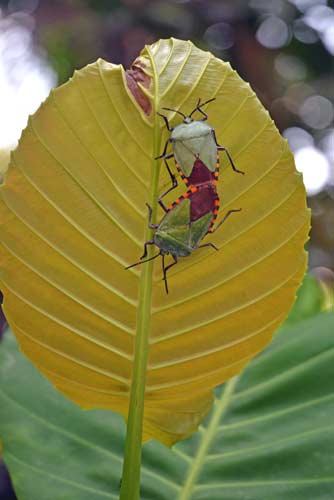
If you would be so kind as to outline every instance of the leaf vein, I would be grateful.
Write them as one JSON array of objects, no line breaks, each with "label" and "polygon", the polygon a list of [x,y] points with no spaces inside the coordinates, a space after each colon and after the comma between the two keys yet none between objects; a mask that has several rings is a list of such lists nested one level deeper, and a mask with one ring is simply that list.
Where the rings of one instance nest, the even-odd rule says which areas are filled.
[{"label": "leaf vein", "polygon": [[[90,191],[86,189],[72,172],[65,165],[65,164],[60,161],[48,147],[38,134],[33,124],[33,117],[30,117],[31,128],[37,140],[43,147],[56,161],[67,173],[79,187],[94,203],[101,212],[105,215],[125,234],[135,243],[139,246],[142,244],[137,240],[126,230],[124,226],[119,223],[116,218],[113,218],[109,211],[105,209],[101,203],[96,199]],[[45,199],[49,199],[46,194],[43,191]]]},{"label": "leaf vein", "polygon": [[[235,233],[232,238],[227,240],[220,246],[219,251],[223,248],[228,245],[236,239],[244,235],[263,221],[279,209],[292,197],[299,186],[297,185],[293,191],[288,193],[286,197],[282,199],[280,199],[278,204],[270,207],[270,211],[267,212],[259,218],[258,218],[245,228],[238,233]],[[198,295],[194,295],[188,296],[183,299],[168,305],[158,308],[154,309],[154,313],[156,313],[173,307],[180,304],[188,301],[193,299]],[[202,259],[198,259],[188,265],[184,265],[181,270],[175,271],[171,273],[171,276],[174,276],[180,273],[186,272],[192,267],[199,262],[205,258],[203,257]],[[212,288],[204,290],[206,291],[210,291],[218,285],[214,285]],[[251,266],[244,269],[246,270],[252,267],[252,263]],[[199,296],[200,295],[205,292],[200,292]],[[255,261],[255,265],[256,263],[259,261]],[[240,274],[238,272],[236,275]],[[158,278],[155,279],[158,281]],[[267,255],[271,255],[270,253]],[[235,276],[234,274],[232,278]]]},{"label": "leaf vein", "polygon": [[[45,192],[40,190],[38,186],[34,182],[21,167],[18,163],[13,154],[12,157],[12,161],[20,171],[21,174],[27,181],[48,203],[51,206],[80,234],[87,239],[97,248],[120,265],[125,266],[126,262],[122,260],[115,254],[106,249],[77,224],[74,220],[64,213],[62,209],[57,206],[48,196]],[[6,202],[7,207],[11,210],[20,221],[47,243],[59,253],[69,260],[71,259],[63,253],[58,247],[54,247],[53,244],[34,228],[29,224]],[[124,228],[121,228],[124,234],[132,240],[137,246],[142,247],[142,243],[136,240],[130,235],[124,231]],[[119,225],[112,221],[116,225],[119,229]],[[2,196],[3,200],[4,196]]]},{"label": "leaf vein", "polygon": [[[173,53],[174,49],[174,41],[172,37],[171,41],[171,45],[169,53],[162,67],[158,73],[157,74],[158,77],[160,77],[165,70],[169,63]],[[158,49],[157,52],[159,51]],[[160,40],[159,41],[160,43]]]},{"label": "leaf vein", "polygon": [[[62,287],[56,284],[47,278],[33,267],[15,254],[15,252],[8,248],[6,244],[2,240],[1,245],[7,249],[8,253],[19,261],[27,268],[42,279],[46,283],[56,290],[60,292],[65,296],[69,298],[82,307],[116,327],[120,328],[123,332],[131,333],[132,329],[111,317],[99,311],[88,303],[83,301],[71,293],[66,290]],[[10,288],[6,282],[6,280],[2,280],[9,290]]]},{"label": "leaf vein", "polygon": [[95,495],[116,499],[119,498],[115,495],[78,483],[72,480],[67,479],[62,476],[58,476],[47,471],[36,467],[21,460],[12,453],[7,450],[6,454],[12,458],[15,461],[19,463],[37,474],[48,477],[61,483],[63,483],[94,494]]},{"label": "leaf vein", "polygon": [[[236,308],[232,311],[228,311],[227,315],[236,312],[243,309],[256,302],[260,302],[260,301],[276,292],[280,288],[285,286],[285,284],[289,282],[300,270],[299,268],[298,271],[295,271],[282,282],[262,295],[256,297],[256,300],[253,300],[246,303],[241,307]],[[197,376],[184,379],[163,384],[153,385],[149,387],[150,390],[154,390],[176,386],[185,383],[187,383],[201,379],[205,376],[206,377],[218,371],[218,370],[209,371],[204,375],[202,374]],[[215,319],[217,320],[222,319],[227,314],[225,314]],[[224,366],[224,368],[231,366],[235,363],[231,363],[233,364]],[[249,357],[253,357],[255,355],[254,353]],[[300,267],[304,269],[304,264]],[[247,357],[243,359],[248,359]]]},{"label": "leaf vein", "polygon": [[173,79],[172,78],[169,84],[161,95],[160,98],[161,99],[167,95],[167,94],[176,82],[183,70],[185,66],[189,59],[190,55],[193,50],[193,48],[192,44],[188,41],[188,51],[183,61],[175,75]]},{"label": "leaf vein", "polygon": [[[40,239],[46,243],[51,249],[57,253],[67,261],[71,263],[74,267],[102,286],[114,295],[121,299],[129,305],[136,308],[136,301],[132,300],[127,296],[105,281],[95,274],[89,271],[63,252],[59,247],[54,245],[51,241],[34,228],[17,214],[11,207],[6,204],[7,207],[18,220],[27,228]],[[7,248],[8,252],[30,269],[56,288],[63,290],[63,289],[58,287],[50,280],[40,273],[24,259],[20,257],[5,243],[3,238],[1,244]],[[64,293],[68,295],[66,291]]]},{"label": "leaf vein", "polygon": [[287,407],[286,409],[272,412],[260,417],[251,418],[242,420],[233,424],[222,425],[218,427],[217,432],[221,431],[224,432],[245,427],[262,422],[293,413],[310,407],[315,406],[334,399],[334,394],[330,394],[323,397],[311,400],[304,403]]},{"label": "leaf vein", "polygon": [[303,438],[323,433],[331,430],[333,431],[333,426],[325,426],[321,428],[311,430],[295,434],[285,438],[280,437],[280,438],[274,441],[271,441],[268,443],[252,447],[247,447],[240,450],[230,452],[226,452],[218,454],[208,454],[206,458],[209,461],[233,456],[234,457],[241,454],[245,454],[252,453],[255,451],[261,451],[266,449],[271,448],[276,445],[280,446],[293,441],[300,438],[304,439]]},{"label": "leaf vein", "polygon": [[[0,394],[11,403],[19,407],[33,419],[38,421],[47,427],[52,429],[58,433],[67,437],[74,441],[78,442],[87,447],[102,453],[108,457],[111,457],[121,464],[123,462],[123,458],[110,451],[110,449],[100,446],[74,433],[70,432],[66,430],[62,427],[56,425],[45,419],[33,412],[21,403],[11,397],[0,387]],[[178,489],[179,487],[177,484],[164,478],[158,475],[146,467],[142,465],[142,470],[144,474],[157,478],[163,483]]]},{"label": "leaf vein", "polygon": [[206,433],[202,435],[200,443],[191,465],[188,470],[188,473],[185,479],[184,486],[181,492],[178,500],[187,500],[191,498],[191,495],[201,470],[205,461],[206,456],[214,438],[215,432],[221,418],[225,415],[231,400],[232,396],[239,378],[235,377],[228,382],[227,383],[220,399],[212,412],[210,422]]},{"label": "leaf vein", "polygon": [[158,363],[154,363],[150,364],[148,368],[151,370],[166,368],[177,365],[181,363],[188,362],[200,358],[207,356],[214,353],[219,353],[223,351],[250,339],[255,337],[260,334],[275,323],[283,320],[286,314],[280,314],[275,318],[266,323],[265,325],[250,334],[236,340],[217,347],[199,352],[192,355],[186,356],[168,361]]},{"label": "leaf vein", "polygon": [[[97,64],[100,77],[106,94],[115,111],[118,116],[121,123],[124,128],[128,133],[131,141],[133,141],[145,156],[151,161],[152,159],[148,152],[143,148],[141,144],[134,135],[131,130],[128,126],[126,122],[121,115],[113,101],[112,96],[108,89],[108,87],[103,76],[103,73],[99,64]],[[110,137],[109,140],[110,142]]]},{"label": "leaf vein", "polygon": [[305,368],[305,365],[308,366],[318,362],[320,358],[325,357],[329,355],[332,356],[334,349],[330,348],[331,349],[324,350],[299,364],[299,365],[291,367],[287,369],[283,372],[277,375],[272,377],[264,382],[258,384],[250,388],[240,392],[236,395],[234,397],[235,400],[239,399],[256,391],[260,388],[262,388],[269,384],[272,384],[272,381],[275,380],[275,383],[291,376],[291,372],[296,373]]},{"label": "leaf vein", "polygon": [[[120,382],[124,384],[128,387],[130,386],[130,380],[122,376],[103,369],[89,363],[87,363],[78,358],[77,358],[55,348],[33,337],[26,332],[20,327],[17,326],[15,322],[12,319],[10,324],[15,325],[16,330],[20,332],[21,335],[26,337],[32,342],[57,355],[78,365],[83,368],[98,374],[105,376],[114,381]],[[35,362],[35,363],[37,367],[37,363]]]},{"label": "leaf vein", "polygon": [[144,217],[144,213],[132,202],[131,197],[127,196],[119,186],[114,182],[112,178],[102,165],[93,152],[88,149],[79,135],[68,121],[60,107],[57,103],[54,92],[51,93],[53,99],[54,105],[58,111],[65,125],[75,137],[80,145],[82,149],[88,156],[100,169],[103,173],[106,178],[114,189],[126,203],[130,205],[136,213],[142,217]]},{"label": "leaf vein", "polygon": [[330,483],[334,482],[334,477],[323,477],[325,478],[307,479],[284,480],[279,480],[269,481],[271,480],[263,481],[250,481],[230,482],[230,481],[223,483],[200,484],[195,486],[196,490],[206,489],[223,488],[239,488],[263,486],[288,485],[310,485],[315,484]]},{"label": "leaf vein", "polygon": [[[290,242],[301,229],[304,226],[305,222],[299,226],[299,227],[282,242],[270,252],[266,254],[260,258],[252,262],[247,266],[239,270],[224,280],[216,283],[212,287],[200,290],[202,291],[196,295],[190,296],[192,297],[187,296],[187,299],[175,303],[171,306],[165,307],[154,312],[155,315],[162,310],[167,310],[186,301],[191,300],[205,293],[211,292],[213,290],[220,287],[220,286],[225,285],[234,278],[241,275],[262,262],[269,257],[270,257]],[[174,332],[169,333],[167,337],[166,335],[160,337],[156,337],[151,343],[157,343],[162,340],[165,340],[173,336],[177,336],[192,330],[197,326],[191,325],[191,327],[183,329],[173,333]],[[209,323],[204,322],[198,325],[203,326]],[[214,320],[209,321],[213,322]]]}]

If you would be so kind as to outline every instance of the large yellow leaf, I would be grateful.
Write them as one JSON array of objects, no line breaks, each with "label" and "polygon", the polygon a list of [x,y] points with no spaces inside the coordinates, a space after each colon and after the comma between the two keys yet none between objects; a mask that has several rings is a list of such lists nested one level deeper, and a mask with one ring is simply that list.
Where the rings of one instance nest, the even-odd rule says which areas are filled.
[{"label": "large yellow leaf", "polygon": [[[303,248],[309,230],[309,218],[301,176],[295,170],[291,152],[249,86],[225,63],[185,41],[163,40],[145,49],[136,63],[146,74],[145,83],[135,90],[139,104],[127,85],[136,78],[126,78],[122,67],[100,60],[78,71],[69,82],[55,90],[30,120],[17,149],[12,155],[10,167],[1,191],[1,281],[5,312],[23,350],[41,370],[61,391],[85,408],[108,408],[127,415],[133,363],[133,348],[137,322],[141,331],[150,328],[150,344],[145,397],[144,438],[154,437],[168,444],[183,438],[195,429],[210,407],[213,387],[238,373],[250,359],[266,345],[290,308],[305,269],[306,254]],[[238,168],[246,171],[244,176],[234,173],[224,158],[220,183],[222,208],[220,218],[230,208],[242,208],[242,212],[233,215],[211,239],[221,250],[200,249],[174,267],[169,274],[170,294],[166,297],[159,262],[152,263],[126,271],[123,267],[138,260],[148,234],[145,201],[153,202],[170,181],[164,169],[154,158],[161,150],[168,133],[156,113],[165,105],[189,113],[199,99],[217,98],[208,108],[210,126],[214,125],[219,143],[227,146]],[[181,118],[169,113],[173,125]]]}]

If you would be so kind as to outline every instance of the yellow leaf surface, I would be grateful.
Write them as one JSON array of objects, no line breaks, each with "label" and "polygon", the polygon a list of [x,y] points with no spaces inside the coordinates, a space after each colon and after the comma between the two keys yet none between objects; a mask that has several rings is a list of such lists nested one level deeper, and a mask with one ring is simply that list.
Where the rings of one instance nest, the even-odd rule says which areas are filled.
[{"label": "yellow leaf surface", "polygon": [[9,151],[1,149],[0,150],[0,185],[2,181],[8,166],[9,158]]},{"label": "yellow leaf surface", "polygon": [[[23,351],[60,390],[85,408],[107,408],[127,415],[133,363],[133,350],[140,293],[149,295],[149,282],[140,279],[146,264],[126,271],[124,267],[137,261],[148,235],[146,201],[152,202],[170,181],[165,169],[154,157],[161,152],[168,133],[161,118],[155,112],[166,106],[189,113],[200,99],[217,98],[207,108],[209,124],[215,128],[218,142],[228,148],[238,168],[245,171],[245,176],[235,174],[222,154],[219,185],[221,200],[220,218],[229,209],[243,208],[241,212],[232,215],[219,231],[205,240],[213,242],[221,250],[200,249],[181,261],[169,273],[170,295],[165,294],[160,262],[155,261],[152,277],[152,304],[148,311],[150,318],[150,344],[145,397],[144,438],[157,438],[169,445],[193,432],[210,407],[213,387],[238,373],[251,358],[265,347],[291,307],[305,270],[306,254],[303,248],[309,229],[309,217],[301,175],[296,172],[291,152],[252,90],[227,64],[187,42],[172,39],[160,41],[144,49],[136,63],[144,70],[149,84],[140,86],[140,92],[151,102],[152,110],[145,113],[128,88],[123,67],[100,60],[76,72],[71,80],[54,91],[30,120],[11,161],[1,192],[1,288],[4,294],[5,313]],[[171,112],[168,117],[173,125],[180,123],[180,117]],[[171,201],[186,188],[181,186],[169,196]]]}]

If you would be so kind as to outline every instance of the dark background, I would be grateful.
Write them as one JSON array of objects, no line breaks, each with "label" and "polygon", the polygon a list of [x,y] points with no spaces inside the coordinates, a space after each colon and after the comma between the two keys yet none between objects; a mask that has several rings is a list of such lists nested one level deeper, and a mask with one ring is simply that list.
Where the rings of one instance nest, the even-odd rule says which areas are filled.
[{"label": "dark background", "polygon": [[[303,171],[313,215],[311,238],[309,244],[309,268],[322,282],[333,283],[334,251],[334,170],[333,95],[334,15],[333,2],[322,0],[168,0],[56,0],[0,0],[0,62],[6,63],[7,78],[18,85],[23,69],[29,64],[46,68],[53,84],[65,82],[75,70],[101,57],[109,61],[129,67],[145,44],[149,44],[160,38],[173,37],[192,40],[196,45],[231,63],[241,76],[248,81],[269,111],[281,132],[287,137],[294,152],[298,169]],[[16,498],[10,491],[8,478],[0,465],[0,500]],[[0,336],[4,320],[0,316]]]}]

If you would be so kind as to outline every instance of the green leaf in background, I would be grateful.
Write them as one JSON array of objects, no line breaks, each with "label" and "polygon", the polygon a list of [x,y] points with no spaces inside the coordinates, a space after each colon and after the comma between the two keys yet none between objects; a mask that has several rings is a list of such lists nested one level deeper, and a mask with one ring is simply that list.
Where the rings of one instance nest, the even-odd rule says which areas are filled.
[{"label": "green leaf in background", "polygon": [[[334,441],[333,348],[334,314],[321,312],[313,317],[282,328],[269,348],[252,362],[240,377],[229,382],[217,391],[215,405],[198,433],[170,449],[156,442],[148,442],[143,449],[142,485],[141,500],[263,500],[332,500],[334,488]],[[19,500],[93,500],[103,498],[118,499],[126,427],[120,417],[107,411],[98,410],[82,411],[52,388],[49,382],[19,353],[13,335],[7,331],[0,353],[0,435],[4,449],[4,459],[10,471]]]},{"label": "green leaf in background", "polygon": [[323,309],[323,304],[325,299],[320,283],[314,278],[312,276],[306,275],[303,282],[303,286],[298,290],[297,295],[297,299],[287,319],[288,322],[293,323],[301,320],[311,316],[319,312]]}]

